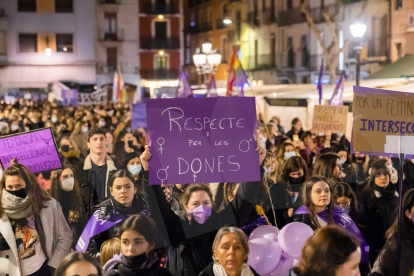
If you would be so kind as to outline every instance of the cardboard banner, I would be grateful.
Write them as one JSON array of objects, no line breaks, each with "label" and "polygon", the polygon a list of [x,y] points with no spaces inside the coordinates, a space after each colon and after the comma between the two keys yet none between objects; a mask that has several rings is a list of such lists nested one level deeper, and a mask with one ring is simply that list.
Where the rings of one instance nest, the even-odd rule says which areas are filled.
[{"label": "cardboard banner", "polygon": [[91,93],[79,93],[78,104],[81,105],[91,105],[102,104],[106,102],[107,100],[108,91],[107,87],[103,87]]},{"label": "cardboard banner", "polygon": [[67,90],[62,90],[62,105],[65,106],[77,106],[78,104],[78,97],[79,99],[78,90],[76,89],[71,89]]},{"label": "cardboard banner", "polygon": [[256,116],[255,101],[254,97],[228,98],[218,97],[220,98],[207,98],[153,99],[147,102],[147,131],[149,144],[151,148],[152,158],[149,165],[150,183],[154,185],[161,184],[227,182],[260,181],[259,159],[255,149]]},{"label": "cardboard banner", "polygon": [[6,136],[0,137],[0,161],[4,169],[7,169],[11,164],[12,159],[17,158],[19,163],[29,168],[34,173],[45,172],[60,169],[63,167],[58,153],[56,144],[50,127],[38,130]]},{"label": "cardboard banner", "polygon": [[131,125],[133,130],[139,129],[141,127],[146,128],[147,126],[146,108],[146,104],[144,103],[139,103],[137,104],[133,104],[132,107],[132,118]]},{"label": "cardboard banner", "polygon": [[314,108],[312,126],[312,131],[316,133],[325,133],[330,130],[333,133],[346,133],[347,122],[349,107],[347,106],[339,106],[319,105],[315,105]]},{"label": "cardboard banner", "polygon": [[414,94],[405,92],[400,92],[354,86],[354,95],[353,104],[354,108],[353,115],[352,152],[377,155],[385,155],[393,157],[397,157],[400,152],[405,153],[408,158],[414,158]]}]

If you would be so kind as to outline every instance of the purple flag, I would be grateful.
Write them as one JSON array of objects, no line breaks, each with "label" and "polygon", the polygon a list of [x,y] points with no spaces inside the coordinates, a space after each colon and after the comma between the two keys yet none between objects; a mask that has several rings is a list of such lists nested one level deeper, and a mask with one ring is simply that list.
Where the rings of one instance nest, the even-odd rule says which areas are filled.
[{"label": "purple flag", "polygon": [[345,74],[346,73],[342,72],[338,83],[336,86],[332,96],[329,102],[329,105],[334,106],[343,106],[343,100],[344,86],[344,82]]},{"label": "purple flag", "polygon": [[193,97],[193,93],[192,92],[191,87],[187,73],[185,69],[183,68],[182,68],[179,75],[179,83],[177,87],[176,94],[176,98],[186,98]]},{"label": "purple flag", "polygon": [[151,148],[152,158],[149,165],[150,184],[154,185],[165,184],[191,183],[228,182],[257,181],[260,179],[259,160],[255,151],[256,145],[254,137],[256,130],[256,110],[254,97],[215,97],[213,98],[162,99],[152,99],[147,102],[147,123],[148,143]]},{"label": "purple flag", "polygon": [[324,64],[324,59],[322,59],[320,70],[319,76],[318,83],[317,87],[319,92],[319,104],[320,106],[322,101],[323,95],[323,93],[322,88],[323,90],[322,83],[323,70]]},{"label": "purple flag", "polygon": [[217,88],[215,78],[213,74],[211,78],[211,79],[208,85],[207,90],[206,97],[218,97],[217,92]]},{"label": "purple flag", "polygon": [[4,169],[10,167],[12,159],[17,158],[19,163],[29,168],[34,173],[45,172],[60,169],[62,168],[62,164],[60,160],[55,141],[50,127],[38,130],[6,136],[0,138],[0,160]]}]

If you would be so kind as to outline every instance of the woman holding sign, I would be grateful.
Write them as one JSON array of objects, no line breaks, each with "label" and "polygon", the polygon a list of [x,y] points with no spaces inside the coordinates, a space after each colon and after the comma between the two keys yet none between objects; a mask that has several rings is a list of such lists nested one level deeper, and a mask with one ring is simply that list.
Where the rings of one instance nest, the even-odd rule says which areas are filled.
[{"label": "woman holding sign", "polygon": [[[236,224],[240,227],[244,225],[251,208],[255,205],[262,181],[249,183],[241,183],[231,203],[219,213],[212,211],[213,200],[210,188],[206,185],[189,185],[185,191],[181,199],[181,207],[185,212],[185,216],[181,217],[174,213],[166,199],[164,192],[160,186],[150,186],[148,178],[148,162],[151,157],[150,147],[146,146],[144,152],[141,156],[141,161],[144,171],[143,179],[146,192],[148,205],[149,209],[156,208],[154,204],[158,204],[171,242],[174,249],[181,257],[173,261],[169,260],[169,268],[173,275],[177,275],[192,276],[197,275],[210,264],[213,253],[211,248],[218,229],[229,224]],[[262,164],[266,154],[266,150],[257,145],[256,150],[259,156],[260,165]],[[265,172],[261,166],[261,176]]]},{"label": "woman holding sign", "polygon": [[145,203],[142,197],[137,195],[137,185],[132,174],[126,170],[119,170],[113,175],[108,183],[110,189],[111,197],[103,201],[95,206],[98,210],[95,211],[92,216],[81,235],[77,243],[76,249],[83,252],[87,252],[96,256],[104,241],[113,238],[117,236],[117,231],[122,222],[128,217],[135,214],[143,213],[147,213]]},{"label": "woman holding sign", "polygon": [[6,169],[0,184],[1,205],[0,206],[0,273],[3,275],[40,275],[44,276],[53,275],[54,270],[58,267],[65,256],[69,254],[72,242],[72,233],[63,215],[59,204],[44,191],[38,183],[35,177],[25,166],[21,165],[14,159],[10,167]]}]

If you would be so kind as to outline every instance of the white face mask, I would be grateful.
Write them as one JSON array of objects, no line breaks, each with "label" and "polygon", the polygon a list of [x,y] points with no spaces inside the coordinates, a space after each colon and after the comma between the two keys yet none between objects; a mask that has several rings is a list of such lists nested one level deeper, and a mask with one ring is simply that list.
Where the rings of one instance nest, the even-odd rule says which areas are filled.
[{"label": "white face mask", "polygon": [[138,175],[140,172],[142,168],[142,165],[130,165],[129,164],[128,169],[133,175]]},{"label": "white face mask", "polygon": [[88,127],[82,127],[82,131],[83,133],[87,133],[88,131]]},{"label": "white face mask", "polygon": [[58,121],[58,118],[56,117],[52,117],[51,120],[54,124],[55,123]]},{"label": "white face mask", "polygon": [[72,191],[74,186],[74,178],[72,177],[67,179],[66,179],[62,181],[61,182],[62,189],[65,191]]},{"label": "white face mask", "polygon": [[346,159],[339,159],[339,164],[343,165],[346,161]]},{"label": "white face mask", "polygon": [[19,130],[19,126],[17,125],[11,125],[11,129],[12,131],[16,131]]},{"label": "white face mask", "polygon": [[388,167],[387,168],[390,170],[394,167],[392,166],[394,165],[390,164],[386,166]]},{"label": "white face mask", "polygon": [[99,123],[99,127],[103,127],[107,124],[103,121],[99,121],[98,125]]},{"label": "white face mask", "polygon": [[288,159],[294,156],[296,156],[296,152],[285,152],[285,159]]}]

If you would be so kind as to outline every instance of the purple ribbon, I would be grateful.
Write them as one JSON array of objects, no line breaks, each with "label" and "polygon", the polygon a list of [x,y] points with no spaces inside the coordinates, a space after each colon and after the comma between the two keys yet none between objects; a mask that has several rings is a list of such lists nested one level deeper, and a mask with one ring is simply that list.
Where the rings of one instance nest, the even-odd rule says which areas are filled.
[{"label": "purple ribbon", "polygon": [[[347,230],[347,232],[351,234],[359,240],[362,253],[362,261],[367,261],[369,258],[369,246],[362,235],[359,229],[355,223],[352,219],[347,213],[343,211],[343,209],[335,205],[332,211],[332,216],[334,223],[343,227]],[[308,214],[310,213],[307,207],[303,205],[295,212],[295,215]],[[328,211],[326,210],[317,214],[319,217],[326,222],[329,223],[328,215]]]},{"label": "purple ribbon", "polygon": [[104,220],[99,218],[100,210],[96,210],[93,215],[87,224],[80,237],[78,241],[76,246],[76,250],[85,253],[89,245],[91,238],[109,229],[115,225],[123,221],[125,217],[118,214],[117,215],[113,215],[108,219]]}]

